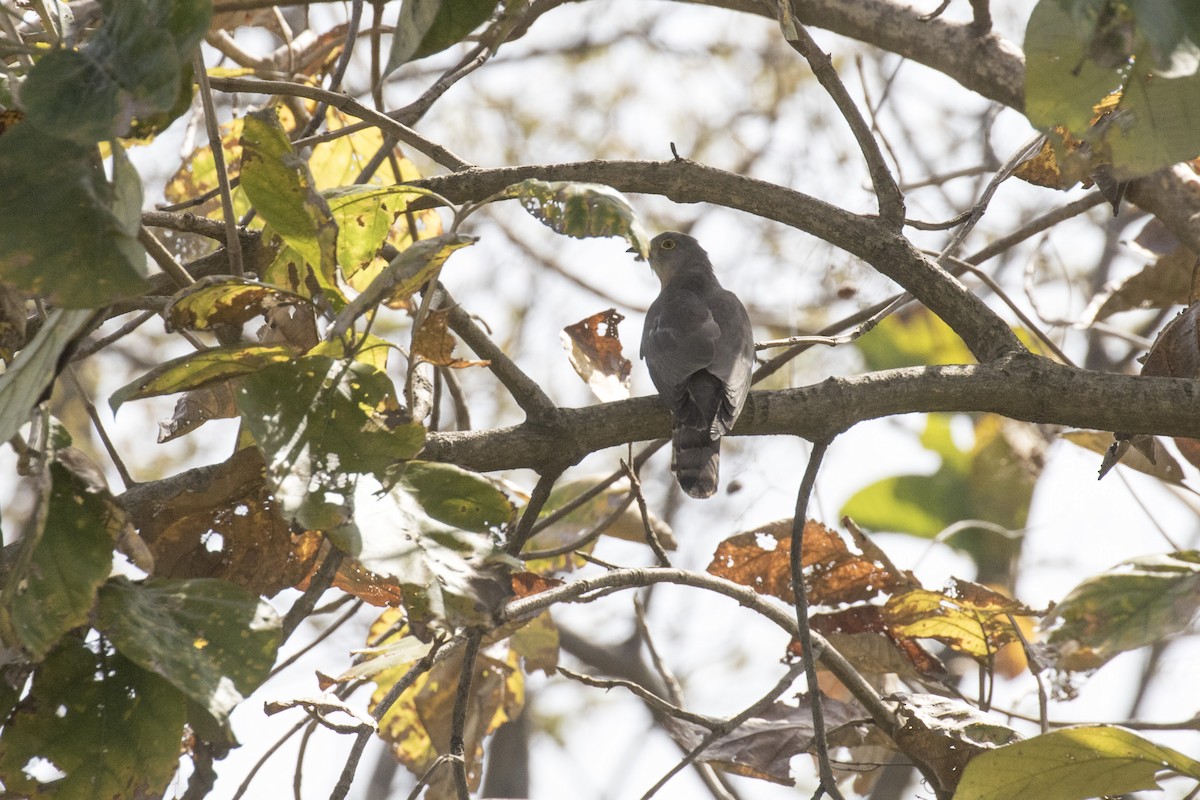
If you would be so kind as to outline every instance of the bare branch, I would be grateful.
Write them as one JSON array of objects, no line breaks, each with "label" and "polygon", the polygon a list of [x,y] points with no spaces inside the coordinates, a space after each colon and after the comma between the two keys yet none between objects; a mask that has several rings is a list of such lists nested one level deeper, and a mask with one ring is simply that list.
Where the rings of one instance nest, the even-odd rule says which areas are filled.
[{"label": "bare branch", "polygon": [[791,535],[790,564],[792,590],[795,600],[796,620],[803,668],[806,676],[813,726],[813,746],[817,760],[821,789],[835,800],[842,800],[832,770],[828,749],[820,687],[815,666],[819,653],[815,652],[813,633],[809,625],[807,590],[803,575],[802,557],[808,505],[819,469],[830,442],[817,440],[813,445],[805,472],[798,490]]},{"label": "bare branch", "polygon": [[[1086,371],[1025,354],[988,365],[960,365],[907,368],[851,377],[831,378],[819,384],[777,391],[752,393],[732,435],[792,434],[812,440],[826,439],[865,420],[906,413],[990,411],[1013,419],[1091,429],[1200,438],[1200,418],[1193,412],[1200,399],[1200,388],[1195,381]],[[489,431],[430,433],[422,457],[484,471],[532,467],[561,460],[566,446],[586,454],[624,443],[665,437],[670,429],[670,416],[655,396],[575,409],[560,409],[561,427],[553,431],[531,424]]]},{"label": "bare branch", "polygon": [[360,103],[347,95],[297,83],[237,78],[211,78],[210,82],[213,88],[223,91],[301,97],[325,103],[373,125],[402,141],[450,170],[468,169],[471,165],[442,146],[430,141],[405,125]]},{"label": "bare branch", "polygon": [[236,217],[234,213],[229,178],[224,159],[222,141],[216,117],[215,105],[212,97],[211,84],[201,51],[197,49],[194,59],[194,70],[200,90],[204,111],[205,124],[217,176],[225,226],[230,272],[240,278],[245,272],[238,231]]}]

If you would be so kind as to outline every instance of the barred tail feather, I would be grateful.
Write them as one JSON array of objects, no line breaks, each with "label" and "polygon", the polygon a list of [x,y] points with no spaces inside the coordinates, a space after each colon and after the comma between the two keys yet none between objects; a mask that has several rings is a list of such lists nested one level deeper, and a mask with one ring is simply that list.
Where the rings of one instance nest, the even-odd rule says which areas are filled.
[{"label": "barred tail feather", "polygon": [[693,498],[706,498],[714,494],[718,485],[720,450],[720,438],[712,438],[709,431],[680,426],[674,430],[672,468],[682,489]]}]

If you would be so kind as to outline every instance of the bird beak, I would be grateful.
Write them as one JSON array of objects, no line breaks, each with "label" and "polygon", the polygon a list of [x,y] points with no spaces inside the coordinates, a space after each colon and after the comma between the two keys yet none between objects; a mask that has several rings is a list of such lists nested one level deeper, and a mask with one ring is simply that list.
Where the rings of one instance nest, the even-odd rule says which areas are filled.
[{"label": "bird beak", "polygon": [[645,260],[636,247],[630,247],[626,252],[635,254],[635,260],[640,262]]}]

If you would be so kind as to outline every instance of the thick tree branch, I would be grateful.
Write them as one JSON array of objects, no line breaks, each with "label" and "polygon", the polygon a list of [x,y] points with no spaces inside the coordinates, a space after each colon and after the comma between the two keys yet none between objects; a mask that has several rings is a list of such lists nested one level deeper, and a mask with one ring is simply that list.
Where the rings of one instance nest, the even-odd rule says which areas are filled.
[{"label": "thick tree branch", "polygon": [[904,287],[954,329],[982,363],[1006,353],[1024,349],[1008,326],[975,295],[913,247],[899,232],[891,230],[876,217],[854,214],[797,191],[682,159],[660,162],[622,161],[595,161],[489,169],[475,168],[414,182],[456,203],[485,201],[511,184],[530,179],[600,182],[624,192],[659,194],[681,203],[709,203],[736,209],[806,231],[857,256]]},{"label": "thick tree branch", "polygon": [[[900,369],[824,381],[820,384],[778,391],[752,393],[732,435],[798,435],[813,441],[829,438],[862,421],[906,413],[935,412],[994,412],[1013,419],[1082,428],[1200,438],[1200,383],[1190,380],[1133,376],[1082,370],[1025,354],[987,365],[961,365]],[[591,452],[627,443],[663,437],[670,431],[669,414],[653,396],[582,408],[561,410],[561,426],[552,431],[532,423],[494,430],[429,434],[422,457],[480,471],[532,468],[570,458],[576,461]]]}]

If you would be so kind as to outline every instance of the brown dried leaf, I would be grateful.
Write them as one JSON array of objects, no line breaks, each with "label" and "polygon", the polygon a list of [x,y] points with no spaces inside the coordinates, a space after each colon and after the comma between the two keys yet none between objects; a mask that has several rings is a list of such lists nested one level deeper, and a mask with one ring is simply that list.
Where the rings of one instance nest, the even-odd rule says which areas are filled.
[{"label": "brown dried leaf", "polygon": [[[831,613],[814,615],[809,619],[812,629],[824,635],[836,649],[860,671],[875,674],[895,673],[902,677],[941,682],[949,676],[943,663],[913,639],[900,636],[889,630],[879,606],[862,604]],[[798,642],[794,641],[789,649],[797,655],[801,653]]]},{"label": "brown dried leaf", "polygon": [[1143,363],[1142,374],[1150,376],[1164,376],[1193,379],[1200,376],[1200,333],[1197,329],[1197,322],[1200,315],[1200,303],[1193,303],[1171,320],[1158,335]]},{"label": "brown dried leaf", "polygon": [[[886,559],[864,536],[858,542],[869,549],[869,553],[852,553],[841,533],[809,519],[805,524],[802,565],[805,569],[809,600],[813,604],[833,606],[867,600],[917,586],[910,574],[889,572]],[[757,530],[732,536],[719,545],[706,571],[789,602],[794,602],[791,586],[790,557],[792,520],[780,520]]]},{"label": "brown dried leaf", "polygon": [[454,337],[448,332],[448,320],[450,309],[430,310],[414,336],[412,348],[414,357],[435,365],[456,368],[490,365],[490,361],[474,361],[455,358],[452,353],[456,344]]},{"label": "brown dried leaf", "polygon": [[[807,752],[814,740],[811,702],[801,695],[795,705],[780,701],[773,704],[759,716],[750,718],[737,728],[716,740],[705,749],[697,759],[731,773],[790,786],[796,784],[790,773],[790,761],[794,756]],[[707,728],[694,722],[667,717],[663,722],[671,735],[686,751],[696,747],[711,731]],[[862,712],[852,705],[826,698],[822,701],[826,730],[832,730],[863,716]]]},{"label": "brown dried leaf", "polygon": [[[376,607],[398,607],[402,605],[402,591],[398,582],[393,578],[379,575],[367,569],[356,559],[346,557],[338,567],[332,583],[333,587],[359,598]],[[307,589],[320,564],[321,559],[313,559],[310,571],[294,587],[302,591]],[[317,539],[314,553],[318,548],[322,554],[329,549],[323,539]]]},{"label": "brown dried leaf", "polygon": [[902,750],[916,758],[932,771],[938,782],[939,793],[951,793],[957,785],[968,762],[982,750],[991,749],[1020,740],[1019,734],[987,717],[962,701],[930,695],[894,695],[889,698],[898,701],[897,717],[900,725],[895,738]]},{"label": "brown dried leaf", "polygon": [[546,577],[532,572],[518,572],[511,575],[513,598],[519,599],[537,594],[562,585],[563,581],[558,579]]},{"label": "brown dried leaf", "polygon": [[598,398],[603,402],[627,399],[630,395],[631,362],[623,356],[618,329],[619,323],[625,319],[613,307],[564,328],[561,337],[564,348],[568,350],[570,364]]},{"label": "brown dried leaf", "polygon": [[159,430],[157,442],[164,443],[191,432],[209,420],[219,418],[233,418],[238,416],[235,399],[233,382],[229,381],[190,391],[181,396],[177,401],[172,419],[158,422]]},{"label": "brown dried leaf", "polygon": [[126,503],[133,522],[154,557],[158,578],[220,578],[269,597],[293,585],[308,572],[316,553],[311,541],[321,535],[310,532],[294,534],[276,511],[273,498],[264,481],[262,457],[254,447],[241,450],[201,480],[179,487],[171,497],[156,497],[151,503]]},{"label": "brown dried leaf", "polygon": [[1193,292],[1193,283],[1197,260],[1196,255],[1185,247],[1180,246],[1132,276],[1109,284],[1093,299],[1084,313],[1082,323],[1089,324],[1120,312],[1137,309],[1162,308],[1188,303]]},{"label": "brown dried leaf", "polygon": [[[1180,484],[1184,477],[1182,467],[1162,446],[1157,444],[1153,437],[1124,437],[1115,442],[1112,433],[1096,431],[1068,431],[1061,434],[1062,438],[1088,450],[1105,456],[1101,469],[1101,477],[1119,462],[1130,468],[1158,478],[1167,483]],[[1153,445],[1154,460],[1149,459],[1145,452]],[[1130,448],[1131,442],[1136,442],[1139,446]]]}]

